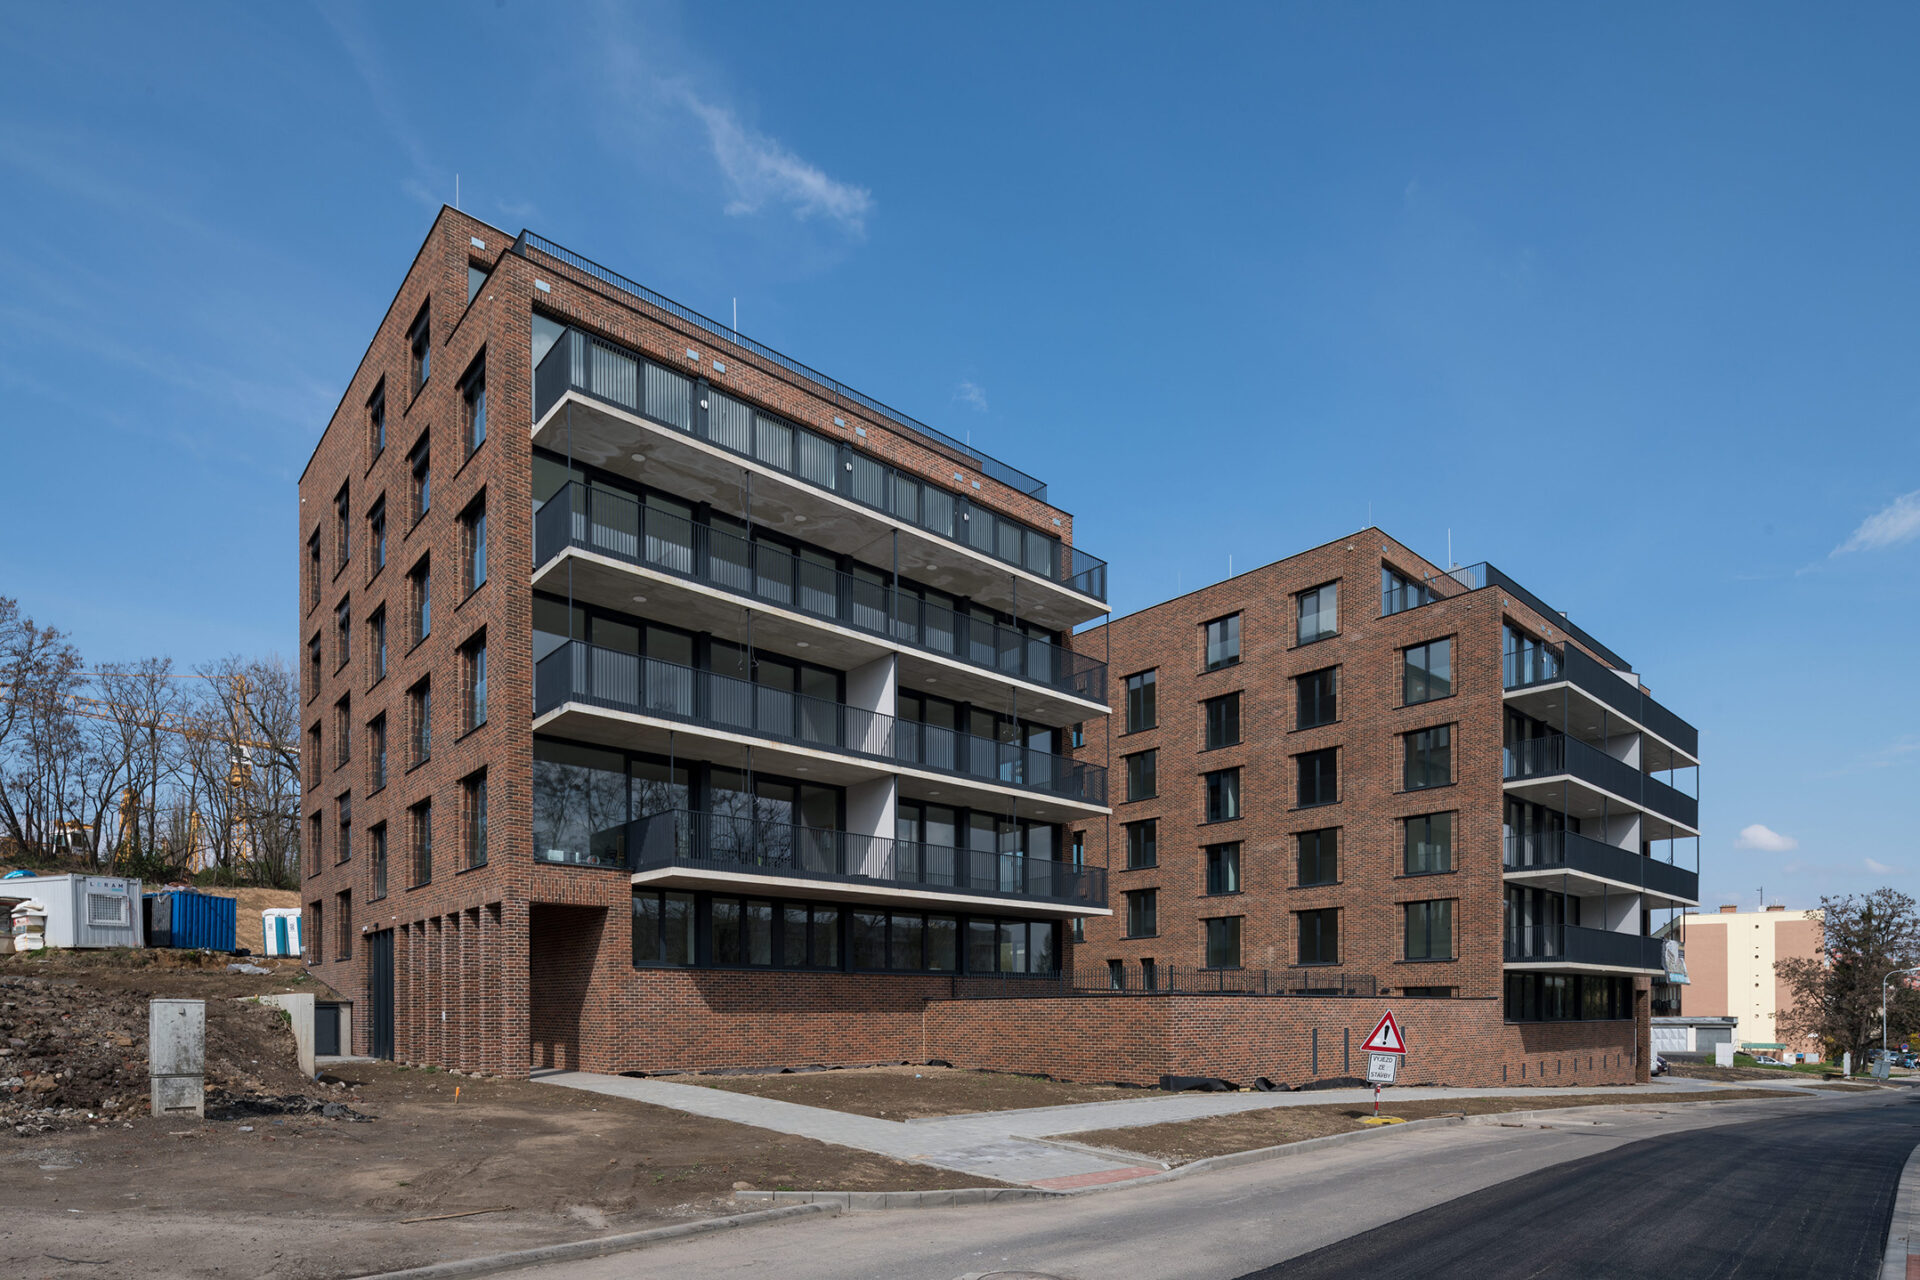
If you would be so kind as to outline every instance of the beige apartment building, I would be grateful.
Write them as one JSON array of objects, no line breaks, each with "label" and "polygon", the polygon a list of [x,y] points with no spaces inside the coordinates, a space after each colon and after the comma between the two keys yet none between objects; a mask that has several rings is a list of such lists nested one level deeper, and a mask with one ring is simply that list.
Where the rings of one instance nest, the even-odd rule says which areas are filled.
[{"label": "beige apartment building", "polygon": [[1779,1011],[1791,1003],[1791,992],[1775,973],[1778,960],[1816,956],[1822,943],[1822,925],[1819,911],[1791,911],[1777,905],[1749,913],[1725,904],[1714,914],[1688,914],[1682,918],[1689,983],[1678,988],[1681,1016],[1737,1017],[1736,1043],[1750,1051],[1782,1050],[1818,1055],[1817,1043],[1786,1045],[1781,1039],[1776,1019]]}]

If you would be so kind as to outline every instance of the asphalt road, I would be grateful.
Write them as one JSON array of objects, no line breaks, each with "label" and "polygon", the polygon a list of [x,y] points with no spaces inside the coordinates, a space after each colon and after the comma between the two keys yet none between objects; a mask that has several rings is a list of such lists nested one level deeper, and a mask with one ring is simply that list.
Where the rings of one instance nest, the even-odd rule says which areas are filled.
[{"label": "asphalt road", "polygon": [[1798,1100],[1661,1105],[1655,1099],[1516,1127],[1493,1124],[1409,1131],[1178,1180],[1053,1201],[806,1218],[676,1241],[637,1252],[529,1268],[513,1273],[548,1280],[764,1280],[954,1280],[958,1277],[1026,1273],[1076,1280],[1230,1280],[1250,1276],[1472,1275],[1475,1280],[1537,1275],[1697,1277],[1868,1276],[1879,1257],[1900,1167],[1920,1140],[1920,1105],[1902,1095],[1832,1095]]},{"label": "asphalt road", "polygon": [[1683,1280],[1822,1276],[1824,1280],[1870,1280],[1878,1274],[1898,1178],[1920,1139],[1920,1096],[1870,1110],[1795,1116],[1658,1137],[1504,1182],[1245,1276],[1241,1280],[1314,1280],[1318,1278],[1559,1277]]}]

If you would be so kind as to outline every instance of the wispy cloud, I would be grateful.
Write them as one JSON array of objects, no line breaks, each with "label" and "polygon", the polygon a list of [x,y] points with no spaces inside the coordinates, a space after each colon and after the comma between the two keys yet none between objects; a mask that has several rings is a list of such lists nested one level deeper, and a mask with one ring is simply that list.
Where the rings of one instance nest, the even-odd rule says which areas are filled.
[{"label": "wispy cloud", "polygon": [[[320,16],[336,37],[366,89],[369,100],[393,140],[406,157],[412,173],[401,181],[400,188],[408,197],[434,209],[453,193],[445,171],[432,164],[427,145],[403,104],[399,80],[390,71],[374,39],[352,7],[330,3],[319,7]],[[434,192],[444,188],[442,196]]]},{"label": "wispy cloud", "polygon": [[983,387],[970,380],[962,380],[954,390],[954,399],[958,402],[964,404],[979,412],[987,412],[989,408],[986,392]]},{"label": "wispy cloud", "polygon": [[851,234],[861,237],[874,205],[871,190],[832,178],[816,165],[798,156],[780,142],[743,126],[730,109],[705,101],[682,84],[679,94],[687,107],[705,125],[714,157],[727,183],[731,198],[724,211],[735,216],[758,213],[769,204],[784,207],[800,220],[821,217],[839,224]]},{"label": "wispy cloud", "polygon": [[1852,552],[1878,550],[1900,545],[1920,537],[1920,489],[1898,496],[1885,507],[1864,519],[1848,539],[1830,554],[1834,556]]},{"label": "wispy cloud", "polygon": [[1775,853],[1789,852],[1799,847],[1797,839],[1775,831],[1765,825],[1756,823],[1742,828],[1736,840],[1737,847]]},{"label": "wispy cloud", "polygon": [[1893,874],[1898,869],[1867,856],[1863,861],[1865,867],[1868,871],[1878,875]]}]

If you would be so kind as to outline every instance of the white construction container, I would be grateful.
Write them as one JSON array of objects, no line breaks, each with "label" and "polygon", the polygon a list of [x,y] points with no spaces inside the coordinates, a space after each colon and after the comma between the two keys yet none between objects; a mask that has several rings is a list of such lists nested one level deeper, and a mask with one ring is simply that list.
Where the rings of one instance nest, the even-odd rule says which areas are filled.
[{"label": "white construction container", "polygon": [[302,912],[300,908],[273,908],[262,910],[263,926],[264,954],[269,957],[297,957],[303,955],[303,942],[301,934]]},{"label": "white construction container", "polygon": [[47,947],[69,948],[137,947],[144,945],[141,906],[141,884],[140,880],[75,874],[0,880],[0,908],[10,916],[15,905],[27,901],[37,902],[45,909],[44,938]]}]

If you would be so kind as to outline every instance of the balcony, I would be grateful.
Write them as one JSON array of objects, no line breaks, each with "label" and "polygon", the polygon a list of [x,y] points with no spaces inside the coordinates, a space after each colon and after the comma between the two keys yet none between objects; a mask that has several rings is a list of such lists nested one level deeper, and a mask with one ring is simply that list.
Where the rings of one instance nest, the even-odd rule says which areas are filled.
[{"label": "balcony", "polygon": [[[535,370],[534,440],[596,465],[657,484],[670,471],[681,496],[732,511],[744,506],[747,491],[769,527],[853,554],[864,553],[895,530],[904,562],[929,566],[953,579],[957,593],[1061,631],[1106,611],[1107,564],[1057,537],[1012,520],[950,487],[887,465],[860,449],[754,408],[683,368],[672,368],[580,330],[567,329]],[[563,401],[579,405],[579,413],[556,414]]]},{"label": "balcony", "polygon": [[[1503,776],[1509,792],[1547,805],[1578,818],[1598,818],[1609,813],[1609,800],[1617,799],[1658,818],[1642,838],[1659,839],[1698,834],[1698,801],[1585,741],[1562,734],[1509,742],[1503,749]],[[1568,791],[1563,781],[1576,783],[1586,790],[1580,794]]]},{"label": "balcony", "polygon": [[1698,905],[1698,873],[1575,833],[1562,831],[1528,836],[1510,835],[1506,838],[1504,867],[1508,880],[1523,881],[1576,877],[1646,895],[1648,905],[1657,908]]},{"label": "balcony", "polygon": [[[1557,724],[1568,723],[1568,714],[1597,718],[1596,706],[1617,715],[1660,740],[1663,752],[1650,742],[1642,757],[1655,769],[1691,767],[1698,764],[1698,731],[1638,687],[1575,647],[1548,646],[1536,651],[1506,653],[1503,662],[1503,686],[1512,701],[1533,717]],[[1554,696],[1570,687],[1583,696],[1578,712]],[[1598,733],[1602,725],[1591,726]]]},{"label": "balcony", "polygon": [[[1106,769],[1028,747],[918,723],[740,679],[578,641],[568,641],[535,663],[534,716],[549,721],[535,727],[606,744],[665,751],[667,725],[686,724],[733,741],[746,739],[784,745],[789,751],[772,750],[773,759],[823,782],[847,786],[899,768],[952,777],[985,788],[1026,792],[1072,805],[1103,809],[1107,799]],[[598,708],[638,719],[606,725],[576,708]],[[1033,816],[1055,817],[1043,808]]]},{"label": "balcony", "polygon": [[[754,541],[642,503],[618,491],[568,483],[534,514],[535,565],[543,569],[570,548],[705,588],[933,656],[923,667],[952,675],[955,661],[996,678],[973,680],[954,697],[974,693],[980,701],[1004,699],[1002,678],[1023,681],[1056,696],[1022,707],[1022,716],[1065,724],[1106,710],[1107,664],[1000,624],[894,593],[885,583],[837,570],[770,543]],[[809,656],[850,668],[878,656],[882,649],[858,639],[836,657],[828,652]],[[631,594],[632,574],[626,582],[608,584],[605,602],[624,608]],[[691,596],[680,603],[695,623],[702,617],[701,601]],[[794,628],[820,644],[819,627]],[[906,683],[919,684],[911,671],[902,673]]]},{"label": "balcony", "polygon": [[1090,915],[1107,913],[1107,870],[1000,852],[943,847],[758,819],[675,810],[627,823],[623,863],[635,883],[659,887],[730,889],[747,892],[798,888],[810,896],[865,900],[907,897],[981,902],[1003,908],[1010,904],[1053,907],[1053,914]]},{"label": "balcony", "polygon": [[1654,937],[1559,924],[1510,927],[1505,935],[1505,964],[1542,969],[1592,969],[1664,972],[1662,939]]}]

